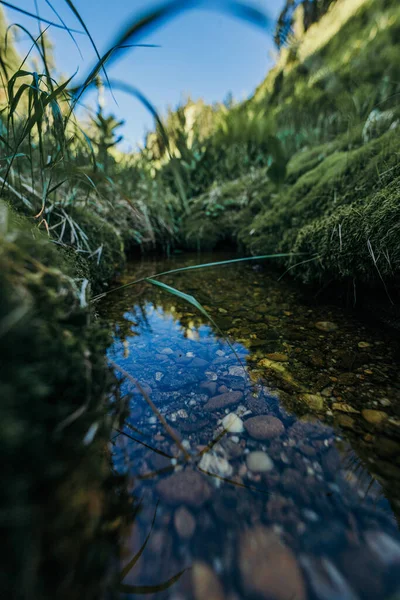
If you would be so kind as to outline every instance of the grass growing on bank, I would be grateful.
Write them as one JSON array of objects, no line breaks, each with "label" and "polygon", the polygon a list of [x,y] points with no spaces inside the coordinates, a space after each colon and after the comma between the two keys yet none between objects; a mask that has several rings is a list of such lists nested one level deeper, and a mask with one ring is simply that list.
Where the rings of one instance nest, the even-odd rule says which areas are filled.
[{"label": "grass growing on bank", "polygon": [[[353,7],[334,37],[326,35],[335,13],[329,11],[309,32],[283,50],[278,64],[254,98],[242,105],[231,103],[213,110],[193,102],[162,120],[133,84],[127,87],[154,114],[156,126],[142,154],[121,157],[116,150],[120,123],[100,106],[91,113],[89,126],[76,118],[75,110],[87,90],[96,86],[100,97],[107,80],[106,67],[117,58],[116,48],[137,44],[138,37],[180,12],[184,5],[176,0],[163,4],[131,24],[79,82],[74,78],[56,82],[45,32],[30,38],[41,67],[28,66],[31,58],[18,56],[8,30],[8,46],[0,49],[0,228],[0,274],[2,293],[0,308],[1,396],[2,450],[7,460],[3,495],[12,549],[3,586],[12,598],[11,575],[19,582],[21,595],[34,598],[75,598],[97,598],[121,522],[115,522],[115,480],[109,479],[106,441],[120,414],[110,399],[117,392],[103,356],[110,338],[99,326],[88,303],[94,294],[104,294],[131,249],[213,248],[229,243],[242,247],[244,253],[278,255],[286,268],[308,282],[349,279],[376,285],[397,285],[400,263],[398,239],[399,197],[398,93],[400,76],[397,59],[400,9],[394,0],[339,0],[334,7]],[[264,28],[267,19],[237,2],[226,2],[230,12]],[[45,515],[39,502],[45,492],[50,508]],[[71,2],[67,1],[81,28],[89,34]],[[200,2],[186,2],[184,8],[195,8]],[[77,551],[76,538],[83,542]]]},{"label": "grass growing on bank", "polygon": [[[29,55],[23,58],[3,45],[0,57],[1,96],[0,139],[0,227],[1,304],[0,311],[1,394],[4,399],[1,409],[1,448],[7,462],[3,479],[2,501],[7,547],[12,548],[3,566],[2,590],[11,597],[36,598],[98,598],[115,583],[111,567],[127,506],[117,478],[111,476],[107,444],[112,428],[118,424],[125,403],[118,401],[118,388],[104,357],[110,333],[102,328],[88,304],[92,292],[101,292],[123,265],[125,254],[131,246],[168,245],[175,238],[180,214],[185,211],[182,189],[175,195],[129,158],[119,164],[110,150],[116,144],[118,123],[98,109],[87,132],[75,116],[75,109],[87,88],[103,85],[98,76],[103,73],[105,64],[113,58],[114,47],[101,57],[82,82],[75,84],[72,78],[57,84],[53,74],[45,33],[30,38],[41,63],[39,70],[28,68]],[[135,43],[136,36],[177,13],[184,5],[170,1],[130,25],[114,46]],[[264,24],[261,13],[247,10],[241,3],[229,3],[232,12],[259,24]],[[83,29],[85,25],[69,2]]]}]

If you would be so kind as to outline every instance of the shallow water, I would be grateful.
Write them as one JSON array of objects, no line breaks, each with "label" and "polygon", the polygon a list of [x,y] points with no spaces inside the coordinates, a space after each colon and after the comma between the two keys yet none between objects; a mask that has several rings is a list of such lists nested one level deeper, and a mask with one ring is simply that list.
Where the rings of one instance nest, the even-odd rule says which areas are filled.
[{"label": "shallow water", "polygon": [[[268,273],[264,265],[244,264],[173,274],[160,280],[196,298],[214,319],[215,326],[192,305],[145,282],[108,296],[101,306],[101,313],[115,326],[115,339],[108,355],[124,372],[121,392],[129,396],[129,414],[121,433],[116,432],[111,444],[115,470],[128,474],[137,512],[122,553],[123,584],[125,593],[154,592],[155,598],[202,599],[329,600],[393,599],[400,590],[400,388],[396,360],[398,345],[388,334],[366,325],[337,308],[317,305],[314,299],[303,298],[293,286]],[[219,255],[207,256],[184,256],[168,261],[147,260],[130,266],[122,278],[125,282],[172,268],[225,259]],[[143,395],[135,386],[135,379],[141,384]]]}]

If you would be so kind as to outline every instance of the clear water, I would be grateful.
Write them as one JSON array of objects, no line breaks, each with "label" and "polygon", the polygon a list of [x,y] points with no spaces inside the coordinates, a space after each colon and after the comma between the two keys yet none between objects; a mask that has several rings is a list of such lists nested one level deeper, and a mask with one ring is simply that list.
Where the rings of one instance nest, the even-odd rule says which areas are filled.
[{"label": "clear water", "polygon": [[[116,337],[108,355],[117,365],[129,409],[123,429],[112,438],[114,469],[127,474],[136,512],[122,550],[123,592],[136,596],[181,599],[263,598],[267,600],[318,600],[393,599],[400,588],[400,390],[397,367],[398,345],[388,334],[365,325],[336,307],[318,306],[315,299],[303,298],[294,287],[267,272],[264,266],[247,264],[180,273],[164,277],[160,280],[196,298],[214,320],[214,325],[191,304],[145,282],[108,296],[100,310],[113,325]],[[129,266],[122,283],[171,268],[224,259],[218,256],[186,256],[168,261],[148,260]],[[138,391],[134,381],[138,381],[144,394]]]}]

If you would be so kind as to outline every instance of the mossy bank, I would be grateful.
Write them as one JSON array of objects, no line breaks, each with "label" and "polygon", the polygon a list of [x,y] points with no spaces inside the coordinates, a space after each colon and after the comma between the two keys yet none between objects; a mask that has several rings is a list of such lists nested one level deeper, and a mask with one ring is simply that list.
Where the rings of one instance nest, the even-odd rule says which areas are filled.
[{"label": "mossy bank", "polygon": [[[0,338],[1,452],[3,459],[1,497],[3,534],[7,551],[3,563],[1,586],[4,595],[10,598],[58,598],[63,599],[100,598],[103,590],[110,581],[110,558],[116,551],[116,541],[121,523],[121,496],[117,493],[119,481],[111,475],[107,446],[112,426],[118,418],[119,405],[109,399],[118,397],[114,378],[106,364],[105,351],[110,342],[109,332],[97,322],[87,303],[88,294],[86,274],[91,271],[84,259],[77,264],[76,256],[52,243],[23,217],[16,214],[4,202],[0,202]],[[105,227],[98,235],[104,235]]]},{"label": "mossy bank", "polygon": [[248,103],[249,111],[261,106],[268,112],[287,155],[286,176],[281,182],[273,182],[266,168],[252,168],[246,176],[233,181],[212,186],[208,192],[193,199],[190,214],[183,220],[182,243],[185,247],[211,249],[229,243],[251,254],[292,253],[282,264],[292,275],[305,283],[321,287],[330,283],[337,289],[350,284],[355,294],[361,288],[382,290],[389,304],[395,301],[400,279],[400,249],[399,240],[400,126],[398,53],[399,49],[400,13],[397,2],[340,0],[290,48],[283,50],[276,66]]}]

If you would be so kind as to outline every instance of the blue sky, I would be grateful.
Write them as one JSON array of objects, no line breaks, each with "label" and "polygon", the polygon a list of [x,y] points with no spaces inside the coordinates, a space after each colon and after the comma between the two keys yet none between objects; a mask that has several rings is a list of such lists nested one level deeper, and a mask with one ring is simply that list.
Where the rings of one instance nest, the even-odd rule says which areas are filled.
[{"label": "blue sky", "polygon": [[[181,14],[152,32],[140,42],[152,44],[160,44],[161,48],[139,48],[129,51],[111,65],[108,71],[110,77],[127,82],[139,88],[162,114],[168,106],[176,107],[188,94],[194,99],[202,98],[208,103],[220,102],[231,92],[237,101],[248,97],[262,80],[274,61],[274,48],[271,31],[261,31],[248,23],[210,8],[215,2],[210,1],[206,7]],[[131,18],[159,4],[153,0],[99,0],[90,2],[86,0],[75,0],[75,5],[84,19],[101,53],[111,47],[117,35],[128,23]],[[124,148],[129,149],[141,141],[146,130],[152,129],[153,118],[137,100],[119,91],[115,91],[116,102],[107,95],[107,110],[127,121],[122,132],[125,136]],[[55,45],[55,56],[58,69],[63,75],[71,75],[78,69],[80,77],[94,64],[95,54],[87,39],[80,35],[75,36],[84,58],[83,60],[67,32],[50,27],[49,34]],[[266,12],[271,19],[275,22],[284,0],[247,0],[248,3]],[[70,27],[81,28],[69,11],[64,0],[52,0],[54,6]],[[9,21],[20,23],[36,33],[37,27],[35,21],[14,11],[6,10]],[[56,21],[56,17],[44,0],[37,0],[41,16]],[[35,0],[14,0],[14,4],[31,12],[35,12]],[[87,103],[93,102],[93,95],[84,97]],[[22,39],[21,46],[27,48],[27,41]]]}]

